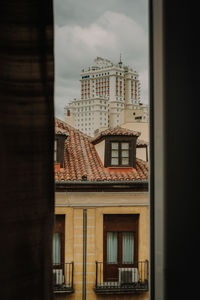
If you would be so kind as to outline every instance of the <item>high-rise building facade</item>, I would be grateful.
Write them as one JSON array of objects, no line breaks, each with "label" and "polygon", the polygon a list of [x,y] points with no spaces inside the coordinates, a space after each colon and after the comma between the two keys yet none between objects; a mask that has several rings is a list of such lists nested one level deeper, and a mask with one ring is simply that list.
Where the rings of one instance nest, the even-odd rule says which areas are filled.
[{"label": "high-rise building facade", "polygon": [[140,89],[139,74],[131,68],[124,65],[120,59],[120,63],[114,64],[109,60],[99,57],[98,56],[87,70],[82,70],[80,74],[81,90],[80,99],[75,99],[69,102],[69,104],[65,106],[65,121],[78,129],[91,136],[93,136],[96,129],[103,128],[114,127],[120,124],[120,112],[125,109],[129,109],[138,111],[143,107],[143,112],[142,116],[147,122],[148,114],[141,103],[140,98]]}]

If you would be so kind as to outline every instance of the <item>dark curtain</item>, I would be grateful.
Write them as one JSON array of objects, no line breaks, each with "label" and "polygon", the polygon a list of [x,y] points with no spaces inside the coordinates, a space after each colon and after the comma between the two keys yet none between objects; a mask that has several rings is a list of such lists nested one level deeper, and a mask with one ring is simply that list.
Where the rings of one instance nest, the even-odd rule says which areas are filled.
[{"label": "dark curtain", "polygon": [[1,0],[0,5],[0,262],[0,299],[40,299],[45,300],[52,299],[52,273],[51,269],[52,261],[52,236],[54,205],[53,145],[54,133],[53,87],[54,81],[53,32],[53,6],[51,0]]}]

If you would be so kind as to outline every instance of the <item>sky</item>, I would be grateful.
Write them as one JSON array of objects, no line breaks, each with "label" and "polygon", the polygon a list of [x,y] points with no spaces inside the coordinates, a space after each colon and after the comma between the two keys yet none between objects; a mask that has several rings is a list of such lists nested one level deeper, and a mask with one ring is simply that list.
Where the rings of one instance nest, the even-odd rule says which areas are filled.
[{"label": "sky", "polygon": [[94,59],[98,56],[111,60],[114,63],[118,63],[120,58],[121,53],[123,63],[130,66],[139,73],[139,77],[141,84],[141,102],[148,104],[148,50],[148,0],[54,0],[54,34],[55,38],[54,42],[55,64],[55,92],[54,96],[55,102],[55,116],[64,121],[64,106],[71,100],[75,98],[80,98],[80,75],[81,69],[87,68],[92,64]]}]

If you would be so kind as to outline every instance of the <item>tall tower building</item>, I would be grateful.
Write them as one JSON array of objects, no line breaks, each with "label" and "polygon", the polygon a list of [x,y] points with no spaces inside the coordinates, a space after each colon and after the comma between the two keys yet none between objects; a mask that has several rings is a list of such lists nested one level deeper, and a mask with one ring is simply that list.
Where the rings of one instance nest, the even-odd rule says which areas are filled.
[{"label": "tall tower building", "polygon": [[80,99],[74,99],[65,106],[65,121],[78,129],[91,136],[94,136],[94,131],[100,128],[114,127],[120,124],[120,112],[125,109],[133,109],[135,110],[140,109],[141,105],[140,100],[140,89],[139,74],[131,68],[123,64],[120,57],[119,63],[114,64],[109,60],[99,57],[97,57],[91,66],[86,70],[83,69],[80,74],[81,90]]}]

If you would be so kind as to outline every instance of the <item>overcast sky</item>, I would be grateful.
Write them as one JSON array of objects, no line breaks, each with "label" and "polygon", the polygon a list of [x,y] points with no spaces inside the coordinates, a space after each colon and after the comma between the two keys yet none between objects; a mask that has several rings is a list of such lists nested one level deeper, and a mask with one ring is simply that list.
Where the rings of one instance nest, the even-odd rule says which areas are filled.
[{"label": "overcast sky", "polygon": [[80,97],[80,72],[82,68],[86,68],[91,65],[94,59],[98,56],[108,59],[115,63],[119,62],[120,52],[122,55],[122,61],[134,69],[139,72],[139,77],[141,81],[141,101],[148,104],[148,0],[54,0],[55,46],[55,116],[64,120],[64,107],[71,99]]}]

